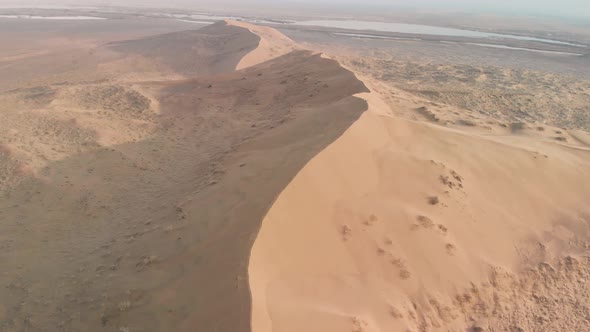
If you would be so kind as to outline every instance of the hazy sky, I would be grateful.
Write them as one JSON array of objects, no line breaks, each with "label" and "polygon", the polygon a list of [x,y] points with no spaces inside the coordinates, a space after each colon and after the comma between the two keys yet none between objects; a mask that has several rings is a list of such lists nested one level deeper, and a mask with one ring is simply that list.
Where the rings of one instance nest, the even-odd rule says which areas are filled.
[{"label": "hazy sky", "polygon": [[325,7],[331,5],[335,5],[335,12],[340,7],[358,6],[367,8],[372,7],[392,8],[399,7],[427,9],[425,8],[470,11],[487,11],[520,14],[544,14],[554,16],[565,16],[590,17],[590,0],[415,0],[411,1],[397,0],[240,0],[144,0],[0,0],[0,5],[23,5],[28,4],[45,5],[53,3],[58,4],[69,4],[84,5],[88,4],[117,5],[121,6],[141,4],[162,7],[192,6],[201,5],[208,2],[217,4],[232,3],[244,6],[250,3],[255,4],[263,4],[275,6],[294,5],[303,5],[311,7],[320,6]]}]

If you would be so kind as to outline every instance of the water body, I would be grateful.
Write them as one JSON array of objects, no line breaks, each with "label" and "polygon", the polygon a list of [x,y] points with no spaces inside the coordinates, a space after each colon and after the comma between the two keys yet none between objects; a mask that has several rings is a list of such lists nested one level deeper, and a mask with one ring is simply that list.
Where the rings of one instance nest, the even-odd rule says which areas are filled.
[{"label": "water body", "polygon": [[583,45],[549,39],[493,33],[469,30],[431,26],[426,25],[368,21],[346,20],[313,20],[311,21],[304,21],[296,22],[295,25],[306,26],[314,26],[345,29],[356,30],[368,30],[386,32],[443,36],[460,37],[474,38],[513,39],[528,41],[533,41],[552,44],[582,47],[588,47]]},{"label": "water body", "polygon": [[[304,26],[314,26],[355,30],[367,30],[385,32],[442,36],[458,37],[477,38],[504,39],[513,39],[525,41],[532,41],[558,45],[563,45],[581,47],[588,47],[584,45],[549,39],[485,32],[471,30],[441,27],[425,25],[385,22],[369,21],[347,20],[322,20],[300,21],[296,22],[292,21],[277,21],[236,16],[221,16],[202,13],[193,15],[173,14],[172,16],[179,19],[208,20],[214,21],[228,19],[243,21],[258,24],[284,24]],[[364,34],[346,34],[342,33],[341,35],[353,37],[369,38],[380,39],[380,36]],[[389,37],[381,36],[381,39],[394,39],[393,37]]]},{"label": "water body", "polygon": [[226,16],[212,15],[204,13],[200,13],[198,14],[189,14],[191,15],[183,14],[176,14],[166,15],[168,16],[188,21],[193,20],[203,22],[214,23],[214,22],[227,19],[247,22],[255,24],[290,24],[297,23],[294,21],[274,20],[270,19],[253,18],[238,16]]},{"label": "water body", "polygon": [[344,33],[332,33],[333,35],[357,38],[375,39],[396,40],[405,40],[418,41],[422,41],[422,39],[416,38],[403,37],[383,36],[366,34]]},{"label": "water body", "polygon": [[175,20],[188,23],[199,24],[208,25],[213,23],[214,22],[208,21],[198,21],[182,19],[177,19]]},{"label": "water body", "polygon": [[466,43],[466,44],[479,46],[483,47],[494,48],[525,51],[543,53],[549,54],[562,55],[578,56],[582,56],[585,54],[556,51],[542,50],[526,48],[517,47],[513,47],[505,45],[488,44],[476,43]]},{"label": "water body", "polygon": [[53,20],[102,20],[107,19],[102,17],[86,16],[44,16],[22,15],[0,15],[0,18],[17,19],[30,19]]}]

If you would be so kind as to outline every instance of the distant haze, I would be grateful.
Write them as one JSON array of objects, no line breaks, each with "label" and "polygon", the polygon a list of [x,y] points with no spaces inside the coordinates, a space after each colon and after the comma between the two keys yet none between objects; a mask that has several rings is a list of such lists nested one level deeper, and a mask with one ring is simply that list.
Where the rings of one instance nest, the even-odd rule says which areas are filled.
[{"label": "distant haze", "polygon": [[81,5],[143,6],[158,7],[201,7],[209,4],[217,6],[232,4],[241,8],[246,8],[250,6],[264,6],[271,7],[296,6],[311,9],[320,7],[324,8],[332,6],[335,13],[341,10],[349,10],[355,6],[369,10],[379,8],[383,9],[406,8],[445,10],[471,12],[488,12],[510,14],[526,14],[556,16],[590,17],[590,0],[563,0],[559,1],[553,0],[415,0],[410,2],[399,0],[323,0],[319,1],[309,0],[228,0],[170,0],[164,1],[156,0],[20,0],[0,0],[0,7],[13,6]]}]

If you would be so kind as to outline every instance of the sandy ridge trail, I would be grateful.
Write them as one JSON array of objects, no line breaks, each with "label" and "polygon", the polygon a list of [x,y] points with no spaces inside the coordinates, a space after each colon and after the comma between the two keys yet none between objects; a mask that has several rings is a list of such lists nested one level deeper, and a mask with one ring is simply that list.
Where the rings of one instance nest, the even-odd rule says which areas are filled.
[{"label": "sandy ridge trail", "polygon": [[248,271],[252,300],[252,332],[341,331],[361,332],[402,331],[582,331],[590,329],[590,281],[590,177],[590,153],[584,148],[543,140],[526,132],[491,136],[489,131],[460,130],[420,121],[407,120],[396,115],[424,109],[423,104],[406,102],[404,110],[391,110],[373,87],[373,92],[356,95],[368,102],[369,108],[342,136],[311,160],[282,192],[266,216],[252,250]]},{"label": "sandy ridge trail", "polygon": [[[1,170],[10,180],[10,187],[2,187],[0,195],[0,286],[0,331],[249,331],[251,298],[247,278],[248,256],[264,215],[282,189],[309,160],[343,133],[367,109],[366,101],[353,96],[368,89],[338,63],[307,51],[272,54],[242,70],[234,71],[241,58],[259,47],[260,38],[243,28],[222,23],[200,29],[107,44],[105,50],[98,48],[93,65],[118,74],[112,80],[75,83],[47,80],[44,88],[20,89],[1,96],[7,101],[34,95],[16,114],[9,107],[1,113],[12,121],[2,122],[14,136],[0,151]],[[43,123],[45,129],[36,135],[50,146],[34,141],[20,141],[29,130],[14,114],[27,115],[27,123]],[[30,162],[18,157],[22,154],[48,156],[26,173],[12,162]],[[135,127],[142,128],[142,136],[132,136]],[[184,62],[190,64],[186,73],[178,65]]]}]

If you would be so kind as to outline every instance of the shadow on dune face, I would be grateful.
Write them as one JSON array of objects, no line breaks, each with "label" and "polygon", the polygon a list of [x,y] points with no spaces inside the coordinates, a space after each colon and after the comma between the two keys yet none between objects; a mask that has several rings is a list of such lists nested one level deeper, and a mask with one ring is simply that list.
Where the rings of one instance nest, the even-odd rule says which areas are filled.
[{"label": "shadow on dune face", "polygon": [[263,216],[281,191],[308,161],[343,133],[367,107],[366,102],[351,95],[366,91],[365,86],[337,63],[306,52],[295,52],[242,71],[178,82],[146,84],[146,89],[157,91],[162,111],[158,119],[159,129],[145,141],[115,146],[77,155],[50,165],[37,180],[26,181],[0,199],[0,258],[5,272],[0,276],[0,316],[2,329],[37,331],[119,331],[249,331],[250,299],[247,276],[248,257]]},{"label": "shadow on dune face", "polygon": [[113,43],[109,45],[115,51],[127,54],[135,54],[157,60],[179,73],[187,76],[196,75],[211,75],[230,72],[234,70],[241,59],[258,46],[260,38],[246,29],[228,25],[224,22],[219,22],[200,29],[171,33],[135,40]]},{"label": "shadow on dune face", "polygon": [[[162,75],[177,74],[185,77],[200,76],[232,72],[245,55],[257,48],[261,38],[245,29],[228,25],[224,21],[196,30],[174,32],[131,40],[113,42],[102,44],[103,40],[111,40],[134,36],[143,36],[152,31],[175,29],[174,25],[166,27],[157,23],[148,28],[141,28],[141,23],[127,23],[123,20],[115,22],[110,20],[91,32],[87,25],[76,27],[69,26],[56,29],[55,25],[46,28],[36,25],[41,22],[30,22],[35,25],[33,31],[20,36],[17,32],[1,31],[3,44],[0,50],[0,93],[20,88],[29,89],[34,86],[43,87],[47,84],[71,86],[79,84],[100,83],[106,80],[121,81],[128,75],[134,75],[134,79],[152,71]],[[19,44],[34,48],[35,52],[25,53],[20,57],[4,56],[20,48]],[[26,29],[26,23],[11,28],[17,30]],[[18,43],[10,42],[11,38],[19,39]],[[63,36],[72,35],[71,39]],[[115,33],[110,30],[120,30]]]}]

